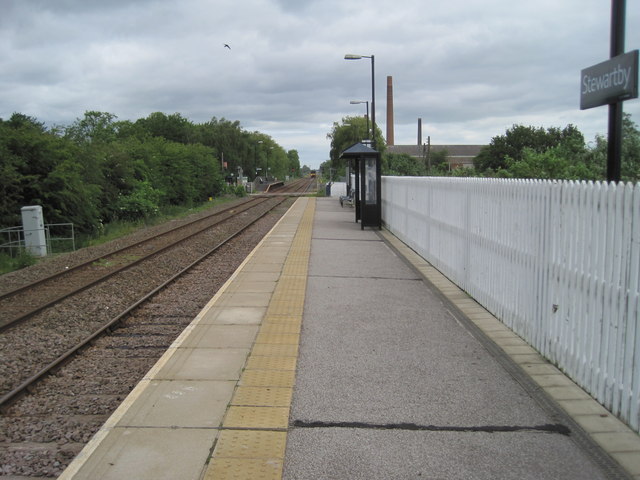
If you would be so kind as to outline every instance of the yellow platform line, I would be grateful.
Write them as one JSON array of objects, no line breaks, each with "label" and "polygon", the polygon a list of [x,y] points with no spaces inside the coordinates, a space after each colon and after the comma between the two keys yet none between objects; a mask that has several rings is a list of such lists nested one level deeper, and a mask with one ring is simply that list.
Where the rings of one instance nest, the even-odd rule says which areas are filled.
[{"label": "yellow platform line", "polygon": [[294,237],[275,289],[261,323],[260,329],[223,421],[222,428],[203,480],[249,479],[281,480],[282,476],[288,426],[289,413],[292,399],[306,289],[313,221],[315,212],[315,199],[305,199],[307,204]]}]

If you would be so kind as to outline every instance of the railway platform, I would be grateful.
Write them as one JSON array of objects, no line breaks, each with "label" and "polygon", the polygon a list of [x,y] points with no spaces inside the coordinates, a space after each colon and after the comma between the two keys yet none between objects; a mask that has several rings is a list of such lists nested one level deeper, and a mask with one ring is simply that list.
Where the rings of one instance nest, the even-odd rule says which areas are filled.
[{"label": "railway platform", "polygon": [[337,198],[300,198],[160,359],[59,479],[393,479],[577,479],[640,478],[640,437],[615,418],[440,273],[386,231],[360,229],[350,208],[341,208]]}]

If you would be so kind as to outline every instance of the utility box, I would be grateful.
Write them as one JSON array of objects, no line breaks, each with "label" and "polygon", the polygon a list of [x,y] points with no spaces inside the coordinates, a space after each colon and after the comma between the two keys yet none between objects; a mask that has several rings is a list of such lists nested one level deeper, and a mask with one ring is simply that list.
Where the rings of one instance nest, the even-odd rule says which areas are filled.
[{"label": "utility box", "polygon": [[47,247],[42,208],[41,206],[26,206],[21,208],[23,226],[25,250],[32,255],[42,257],[47,256]]}]

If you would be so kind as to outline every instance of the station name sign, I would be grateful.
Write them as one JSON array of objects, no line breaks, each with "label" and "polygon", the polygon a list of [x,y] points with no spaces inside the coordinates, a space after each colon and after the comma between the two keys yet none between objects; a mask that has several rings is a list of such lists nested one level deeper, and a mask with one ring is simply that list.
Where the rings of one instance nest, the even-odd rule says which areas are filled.
[{"label": "station name sign", "polygon": [[624,54],[617,56],[599,64],[581,70],[581,84],[580,109],[582,110],[638,97],[638,49]]}]

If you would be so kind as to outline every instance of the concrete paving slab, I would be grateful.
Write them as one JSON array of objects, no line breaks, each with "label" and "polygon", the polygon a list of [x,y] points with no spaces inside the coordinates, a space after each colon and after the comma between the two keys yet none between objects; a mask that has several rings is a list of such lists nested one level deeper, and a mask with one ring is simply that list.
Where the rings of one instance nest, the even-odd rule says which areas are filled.
[{"label": "concrete paving slab", "polygon": [[287,428],[289,411],[289,407],[262,406],[258,407],[250,406],[238,406],[232,405],[229,408],[225,417],[223,426],[228,429],[278,430],[279,429],[283,430]]},{"label": "concrete paving slab", "polygon": [[[123,416],[118,423],[118,427],[129,426],[152,427],[215,428],[219,427],[226,411],[229,399],[233,393],[236,382],[232,381],[199,381],[189,380],[159,381],[155,380],[150,382],[139,398]],[[208,409],[198,408],[204,404],[208,405]],[[184,416],[185,410],[191,413]]]},{"label": "concrete paving slab", "polygon": [[235,392],[231,404],[242,406],[266,406],[289,407],[291,403],[293,388],[271,387],[253,387],[239,386]]},{"label": "concrete paving slab", "polygon": [[244,292],[261,293],[272,293],[276,286],[276,281],[268,281],[270,282],[262,281],[262,282],[249,279],[234,282],[227,290],[229,292],[234,292],[240,291]]},{"label": "concrete paving slab", "polygon": [[636,452],[640,450],[640,437],[632,432],[616,432],[612,433],[597,433],[593,435],[595,441],[602,445],[608,445],[613,451],[622,452]]},{"label": "concrete paving slab", "polygon": [[245,370],[243,373],[238,385],[243,386],[254,386],[258,387],[262,386],[271,387],[284,387],[288,388],[293,387],[295,380],[295,371],[274,371],[252,370]]},{"label": "concrete paving slab", "polygon": [[249,353],[249,349],[233,349],[229,348],[223,349],[185,349],[179,348],[171,359],[157,374],[157,379],[168,380],[237,380],[240,374]]},{"label": "concrete paving slab", "polygon": [[589,414],[581,414],[573,417],[576,422],[580,425],[588,432],[592,434],[599,433],[611,433],[620,432],[620,433],[629,432],[628,427],[608,413],[606,416]]},{"label": "concrete paving slab", "polygon": [[510,355],[514,362],[521,364],[545,364],[548,362],[539,355],[537,354],[522,354],[518,353],[516,354],[512,354]]},{"label": "concrete paving slab", "polygon": [[640,457],[636,451],[634,452],[613,452],[612,455],[626,470],[636,477],[640,476]]},{"label": "concrete paving slab", "polygon": [[207,323],[224,324],[249,324],[256,325],[260,323],[266,312],[266,307],[214,307],[203,317],[201,324]]},{"label": "concrete paving slab", "polygon": [[575,385],[571,386],[546,387],[545,391],[553,398],[557,400],[582,399],[583,400],[592,399],[586,392]]},{"label": "concrete paving slab", "polygon": [[261,480],[280,480],[282,471],[283,463],[281,458],[262,458],[258,459],[250,458],[232,458],[216,456],[212,460],[202,480],[238,480],[242,479]]},{"label": "concrete paving slab", "polygon": [[288,252],[281,249],[271,249],[270,253],[265,252],[261,252],[260,256],[256,257],[255,265],[274,265],[273,271],[277,271],[277,268],[281,268],[282,264],[284,261]]},{"label": "concrete paving slab", "polygon": [[281,458],[285,448],[286,438],[286,433],[282,432],[264,431],[247,431],[229,430],[222,433],[215,449],[216,457],[241,458]]},{"label": "concrete paving slab", "polygon": [[[130,429],[114,429],[104,440],[100,450],[95,452],[82,466],[73,478],[77,480],[120,480],[124,479],[187,480],[199,480],[213,444],[218,433],[217,429],[182,429],[166,428]],[[182,461],[176,462],[176,457]]]},{"label": "concrete paving slab", "polygon": [[[282,265],[277,263],[255,262],[250,262],[245,265],[243,269],[246,274],[251,274],[253,278],[253,273],[260,273],[265,274],[263,278],[277,279],[282,269]],[[259,276],[254,278],[260,278]]]},{"label": "concrete paving slab", "polygon": [[241,479],[264,480],[281,480],[282,461],[286,440],[286,432],[242,431],[227,430],[221,433],[210,465],[205,473],[204,480],[237,480]]},{"label": "concrete paving slab", "polygon": [[257,293],[253,292],[239,293],[232,292],[230,293],[223,293],[216,304],[222,307],[267,307],[271,298],[271,293]]},{"label": "concrete paving slab", "polygon": [[260,328],[256,325],[221,325],[217,324],[209,325],[197,325],[192,331],[188,338],[182,344],[182,348],[237,348],[250,349]]},{"label": "concrete paving slab", "polygon": [[[275,271],[265,271],[262,269],[259,271],[254,271],[244,270],[237,275],[238,282],[242,280],[247,279],[260,282],[267,281],[277,282],[280,279],[281,271],[276,269],[272,266],[267,265],[263,266],[264,267]],[[258,267],[254,264],[254,270]]]},{"label": "concrete paving slab", "polygon": [[596,402],[594,402],[590,399],[568,399],[566,400],[558,400],[558,402],[566,412],[573,416],[574,415],[591,415],[608,416],[610,413],[601,405]]},{"label": "concrete paving slab", "polygon": [[556,372],[552,374],[540,374],[532,375],[536,383],[540,385],[544,388],[559,387],[576,387],[576,384],[563,374]]},{"label": "concrete paving slab", "polygon": [[255,344],[252,350],[252,355],[265,356],[291,356],[297,358],[298,354],[298,344],[286,344],[282,345],[266,344]]},{"label": "concrete paving slab", "polygon": [[245,368],[257,370],[287,370],[294,371],[296,368],[296,363],[297,359],[295,357],[287,356],[260,356],[253,354],[248,360]]}]

